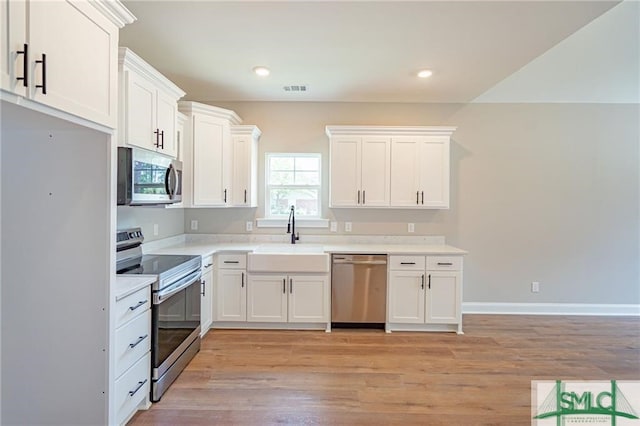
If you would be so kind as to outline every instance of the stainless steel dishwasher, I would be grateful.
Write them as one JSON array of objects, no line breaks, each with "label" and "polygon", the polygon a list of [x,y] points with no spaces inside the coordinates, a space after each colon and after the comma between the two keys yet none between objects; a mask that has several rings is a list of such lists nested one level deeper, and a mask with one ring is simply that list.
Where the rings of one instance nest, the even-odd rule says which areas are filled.
[{"label": "stainless steel dishwasher", "polygon": [[342,326],[349,327],[383,327],[386,320],[387,270],[387,255],[333,254],[332,259],[331,287],[332,299],[331,305],[332,309],[331,321],[333,326],[338,327]]}]

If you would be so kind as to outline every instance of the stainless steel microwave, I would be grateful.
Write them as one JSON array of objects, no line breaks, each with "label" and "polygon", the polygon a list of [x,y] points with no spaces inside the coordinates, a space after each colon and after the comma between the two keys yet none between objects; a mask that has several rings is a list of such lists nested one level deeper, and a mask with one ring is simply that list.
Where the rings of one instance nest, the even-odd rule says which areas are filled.
[{"label": "stainless steel microwave", "polygon": [[117,205],[153,205],[178,203],[182,201],[182,163],[160,154],[140,149],[122,147],[118,147],[117,184]]}]

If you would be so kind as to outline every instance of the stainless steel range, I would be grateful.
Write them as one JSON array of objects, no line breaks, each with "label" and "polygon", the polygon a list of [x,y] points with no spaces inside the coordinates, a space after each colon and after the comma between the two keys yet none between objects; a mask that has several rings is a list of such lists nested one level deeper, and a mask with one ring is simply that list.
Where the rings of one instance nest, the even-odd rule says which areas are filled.
[{"label": "stainless steel range", "polygon": [[152,286],[151,375],[151,401],[158,402],[162,395],[200,349],[200,340],[201,260],[200,256],[175,255],[143,255],[141,245],[144,239],[140,228],[133,228],[117,232],[117,273],[153,276],[158,278]]}]

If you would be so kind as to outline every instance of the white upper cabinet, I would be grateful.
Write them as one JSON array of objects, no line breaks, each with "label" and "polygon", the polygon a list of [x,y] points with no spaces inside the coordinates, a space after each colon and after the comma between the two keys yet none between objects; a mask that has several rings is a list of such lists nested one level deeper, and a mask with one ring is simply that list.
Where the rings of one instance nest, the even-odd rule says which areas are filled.
[{"label": "white upper cabinet", "polygon": [[177,135],[177,101],[186,93],[179,88],[129,49],[122,46],[119,50],[120,79],[119,83],[120,103],[120,129],[119,136],[121,145],[134,146],[157,152],[176,158],[178,154]]},{"label": "white upper cabinet", "polygon": [[392,139],[393,160],[391,166],[391,206],[398,207],[417,207],[440,208],[445,209],[449,207],[449,136],[426,136],[424,137],[398,137]]},{"label": "white upper cabinet", "polygon": [[330,188],[330,207],[383,207],[389,205],[390,185],[390,141],[389,137],[349,135],[336,135],[327,128],[327,133],[331,139],[330,172],[332,184]]},{"label": "white upper cabinet", "polygon": [[17,0],[1,2],[0,19],[3,30],[0,52],[1,77],[0,82],[2,90],[53,108],[114,129],[117,123],[118,72],[117,66],[118,30],[136,18],[117,1],[72,1],[68,0],[46,1]]},{"label": "white upper cabinet", "polygon": [[260,129],[253,125],[231,125],[232,145],[232,171],[231,194],[230,205],[237,207],[257,207],[257,176],[258,154],[258,143],[261,133]]},{"label": "white upper cabinet", "polygon": [[232,194],[233,160],[233,143],[231,135],[231,126],[240,124],[240,119],[233,111],[194,102],[179,102],[179,110],[187,116],[187,120],[185,124],[185,138],[183,142],[183,203],[185,207],[226,207],[231,205]]},{"label": "white upper cabinet", "polygon": [[449,141],[455,127],[410,127],[388,126],[327,126],[326,132],[331,142],[331,174],[330,195],[331,207],[354,207],[437,208],[444,209],[449,208]]}]

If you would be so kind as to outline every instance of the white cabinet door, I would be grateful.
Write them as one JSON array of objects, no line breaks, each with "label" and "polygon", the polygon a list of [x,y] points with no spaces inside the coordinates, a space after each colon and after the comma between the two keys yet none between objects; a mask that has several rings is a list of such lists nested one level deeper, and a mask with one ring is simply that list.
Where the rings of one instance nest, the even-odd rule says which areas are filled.
[{"label": "white cabinet door", "polygon": [[434,208],[449,208],[449,137],[428,137],[420,141],[419,161],[420,167],[420,181],[419,185],[420,193],[420,206]]},{"label": "white cabinet door", "polygon": [[250,136],[241,135],[233,137],[233,177],[231,185],[232,190],[230,202],[232,206],[249,206],[251,201],[251,189],[256,190],[251,187],[251,163],[252,157],[251,147],[252,141]]},{"label": "white cabinet door", "polygon": [[283,275],[251,275],[248,280],[247,299],[247,321],[254,322],[287,322],[287,277]]},{"label": "white cabinet door", "polygon": [[391,144],[389,138],[381,137],[363,137],[361,151],[361,205],[366,206],[388,206],[390,201],[390,166]]},{"label": "white cabinet door", "polygon": [[161,91],[157,91],[156,98],[156,116],[157,120],[156,127],[160,134],[160,145],[156,151],[173,157],[177,156],[176,130],[177,114],[177,104],[175,99],[165,94]]},{"label": "white cabinet door", "polygon": [[149,150],[156,150],[157,136],[155,132],[157,129],[156,124],[157,120],[156,113],[156,88],[151,82],[131,71],[125,71],[124,76],[125,92],[124,99],[124,112],[125,116],[124,131],[125,141],[128,145],[132,145]]},{"label": "white cabinet door", "polygon": [[[26,13],[26,1],[2,1],[0,4],[0,22],[2,29],[2,39],[0,42],[0,88],[18,95],[23,96],[27,96],[27,86],[31,81],[29,73],[29,58],[24,54],[25,46],[27,42],[26,25],[27,20]],[[25,74],[26,67],[27,81],[24,80]]]},{"label": "white cabinet door", "polygon": [[330,195],[330,201],[331,207],[350,207],[360,205],[361,189],[361,141],[359,137],[341,137],[339,138],[332,138],[331,143],[330,178],[331,182]]},{"label": "white cabinet door", "polygon": [[403,137],[393,138],[392,145],[391,182],[391,206],[399,207],[449,208],[449,137],[430,136],[428,137]]},{"label": "white cabinet door", "polygon": [[215,287],[214,300],[216,309],[214,315],[216,321],[239,321],[243,322],[247,320],[246,313],[247,292],[246,281],[246,273],[242,270],[219,269]]},{"label": "white cabinet door", "polygon": [[427,271],[426,313],[426,323],[436,323],[457,324],[461,322],[461,314],[460,310],[461,304],[461,276],[459,272],[443,271]]},{"label": "white cabinet door", "polygon": [[392,145],[391,178],[391,205],[398,207],[414,207],[419,206],[420,199],[419,197],[420,193],[419,189],[420,183],[419,157],[420,143],[416,138],[393,138]]},{"label": "white cabinet door", "polygon": [[213,271],[211,268],[202,274],[201,305],[201,314],[200,318],[201,322],[201,336],[204,336],[209,329],[211,325],[213,317],[213,287],[214,283],[213,276]]},{"label": "white cabinet door", "polygon": [[[32,99],[44,104],[111,127],[116,127],[117,91],[117,60],[118,28],[100,12],[86,1],[58,0],[60,1],[30,1],[28,5],[29,48],[31,81],[29,85]],[[46,86],[46,95],[43,88],[37,88],[36,85]]]},{"label": "white cabinet door", "polygon": [[194,116],[193,141],[193,205],[198,206],[224,206],[229,196],[225,181],[228,165],[224,154],[225,148],[225,134],[228,130],[220,120],[209,116],[199,114]]},{"label": "white cabinet door", "polygon": [[324,275],[313,276],[297,275],[290,275],[288,278],[288,322],[295,322],[310,323],[325,322],[329,322],[329,281],[328,276]]},{"label": "white cabinet door", "polygon": [[424,283],[425,275],[423,271],[391,271],[389,277],[389,322],[396,323],[412,323],[423,324],[425,321],[425,304]]}]

